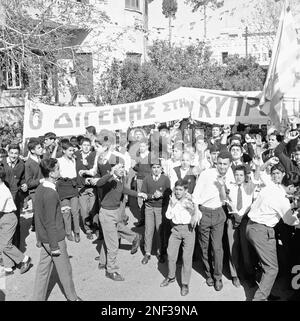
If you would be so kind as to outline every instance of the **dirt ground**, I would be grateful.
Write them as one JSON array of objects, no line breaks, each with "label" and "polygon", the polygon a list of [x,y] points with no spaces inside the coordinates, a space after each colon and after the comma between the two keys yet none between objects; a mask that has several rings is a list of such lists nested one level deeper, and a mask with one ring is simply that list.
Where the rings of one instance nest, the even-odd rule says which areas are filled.
[{"label": "dirt ground", "polygon": [[[167,263],[160,264],[154,255],[146,266],[141,264],[143,256],[140,250],[134,255],[130,254],[131,245],[123,239],[119,250],[118,259],[121,274],[125,277],[125,282],[116,282],[106,278],[104,270],[98,270],[96,259],[101,242],[88,240],[81,232],[81,243],[66,241],[73,271],[73,276],[77,293],[84,301],[131,301],[135,300],[146,301],[243,301],[251,299],[256,289],[250,287],[243,281],[240,288],[234,288],[225,267],[223,280],[224,288],[219,292],[215,291],[213,287],[207,287],[200,260],[194,262],[190,285],[190,293],[185,297],[181,296],[178,281],[165,288],[160,288],[160,284],[167,273]],[[21,249],[32,258],[33,267],[26,273],[21,276],[18,269],[14,274],[6,278],[0,277],[0,301],[30,301],[32,294],[36,269],[40,250],[36,247],[35,234],[30,231],[32,213],[28,212],[21,215],[22,233],[21,237],[24,241]],[[48,295],[48,301],[62,301],[66,300],[61,290],[57,275],[54,268],[49,284]],[[292,294],[285,282],[280,280],[275,284],[273,292],[284,300]],[[129,216],[129,227],[133,227],[133,223],[136,219],[127,207],[126,211]],[[180,276],[180,265],[177,269],[177,281]],[[139,232],[144,231],[139,228]]]}]

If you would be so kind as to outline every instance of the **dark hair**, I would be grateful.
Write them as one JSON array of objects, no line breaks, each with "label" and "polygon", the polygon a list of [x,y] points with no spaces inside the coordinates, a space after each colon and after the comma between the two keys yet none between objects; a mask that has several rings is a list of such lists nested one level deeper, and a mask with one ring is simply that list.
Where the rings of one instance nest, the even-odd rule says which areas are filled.
[{"label": "dark hair", "polygon": [[161,161],[162,160],[157,157],[153,156],[152,158],[151,156],[151,167],[154,167],[152,166],[157,165],[162,166]]},{"label": "dark hair", "polygon": [[62,147],[63,144],[68,143],[70,142],[68,138],[63,138],[60,140],[60,144]]},{"label": "dark hair", "polygon": [[184,179],[178,179],[175,184],[175,187],[180,186],[185,188],[183,189],[188,189],[188,181]]},{"label": "dark hair", "polygon": [[44,135],[44,139],[54,139],[52,140],[56,139],[56,134],[52,132],[48,132]]},{"label": "dark hair", "polygon": [[237,165],[234,169],[234,173],[237,171],[243,171],[245,176],[247,175],[247,167],[244,165]]},{"label": "dark hair", "polygon": [[4,155],[2,156],[5,157],[7,156],[7,150],[3,148],[0,148],[0,155]]},{"label": "dark hair", "polygon": [[31,138],[27,145],[27,147],[30,152],[36,148],[36,146],[41,145],[41,143],[39,139],[37,138],[33,138],[32,140]]},{"label": "dark hair", "polygon": [[139,144],[143,143],[147,145],[149,145],[149,142],[147,138],[142,138],[139,143],[141,143]]},{"label": "dark hair", "polygon": [[281,184],[287,187],[287,186],[291,185],[298,186],[300,185],[300,177],[298,173],[296,172],[289,172],[291,173],[286,173],[283,178]]},{"label": "dark hair", "polygon": [[70,141],[75,139],[76,141],[77,139],[77,137],[76,136],[72,136],[70,139]]},{"label": "dark hair", "polygon": [[8,147],[8,151],[12,149],[17,149],[19,152],[20,154],[20,146],[17,144],[10,144]]},{"label": "dark hair", "polygon": [[0,177],[1,181],[4,181],[6,176],[6,173],[3,165],[1,163],[0,165]]},{"label": "dark hair", "polygon": [[48,159],[43,159],[40,164],[41,172],[44,177],[45,178],[49,178],[49,173],[53,171],[58,161],[54,158],[50,158]]},{"label": "dark hair", "polygon": [[276,131],[272,132],[272,133],[268,135],[268,137],[273,136],[275,136],[277,141],[280,142],[283,140],[283,136],[281,135]]},{"label": "dark hair", "polygon": [[77,140],[79,145],[83,144],[82,143],[82,139],[87,137],[84,137],[86,136],[80,135],[78,137],[77,135]]},{"label": "dark hair", "polygon": [[65,142],[62,142],[61,146],[63,150],[67,150],[69,148],[74,146],[68,141],[63,141]]},{"label": "dark hair", "polygon": [[234,147],[236,147],[240,148],[241,152],[242,150],[242,146],[238,144],[235,144],[231,145],[229,150],[230,150],[231,153],[231,149]]},{"label": "dark hair", "polygon": [[87,128],[86,126],[86,131],[91,134],[96,135],[96,128],[93,126],[88,126]]},{"label": "dark hair", "polygon": [[80,142],[80,146],[81,145],[85,142],[89,142],[87,143],[91,144],[91,140],[88,138],[87,137],[83,137]]},{"label": "dark hair", "polygon": [[214,124],[210,127],[213,128],[217,128],[221,129],[221,125],[218,124]]},{"label": "dark hair", "polygon": [[271,173],[276,170],[278,170],[282,172],[283,173],[285,173],[285,169],[282,164],[279,163],[274,165],[271,167]]},{"label": "dark hair", "polygon": [[230,152],[226,150],[227,151],[223,150],[225,151],[221,151],[218,156],[218,160],[219,158],[224,159],[229,159],[230,163],[232,160],[232,156]]},{"label": "dark hair", "polygon": [[210,146],[209,149],[210,153],[216,152],[220,152],[220,148],[216,145],[214,144]]}]

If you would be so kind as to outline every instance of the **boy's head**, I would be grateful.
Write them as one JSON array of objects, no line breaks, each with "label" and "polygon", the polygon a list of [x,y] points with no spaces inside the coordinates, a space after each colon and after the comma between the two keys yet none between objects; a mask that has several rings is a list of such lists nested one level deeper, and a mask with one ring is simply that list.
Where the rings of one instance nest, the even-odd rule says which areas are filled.
[{"label": "boy's head", "polygon": [[44,137],[44,145],[45,147],[49,147],[53,145],[56,139],[56,134],[52,132],[49,132],[45,134]]},{"label": "boy's head", "polygon": [[188,181],[183,179],[180,179],[176,181],[175,186],[175,197],[178,199],[182,199],[180,198],[184,197],[188,190]]},{"label": "boy's head", "polygon": [[68,158],[72,158],[74,154],[74,148],[72,144],[68,141],[64,142],[61,145],[64,155]]},{"label": "boy's head", "polygon": [[40,140],[37,138],[33,138],[35,139],[32,139],[28,142],[27,147],[29,151],[32,155],[41,156],[43,155],[43,148],[42,148]]},{"label": "boy's head", "polygon": [[235,180],[237,185],[240,185],[244,183],[246,179],[247,175],[247,170],[245,165],[238,165],[234,170],[234,174]]},{"label": "boy's head", "polygon": [[60,175],[59,170],[59,164],[57,160],[58,159],[50,158],[48,159],[46,159],[42,160],[40,164],[41,172],[43,174],[44,178],[53,178],[51,179],[56,180],[58,179]]},{"label": "boy's head", "polygon": [[8,147],[8,156],[10,160],[10,161],[14,163],[18,158],[20,154],[20,148],[18,144],[10,144]]}]

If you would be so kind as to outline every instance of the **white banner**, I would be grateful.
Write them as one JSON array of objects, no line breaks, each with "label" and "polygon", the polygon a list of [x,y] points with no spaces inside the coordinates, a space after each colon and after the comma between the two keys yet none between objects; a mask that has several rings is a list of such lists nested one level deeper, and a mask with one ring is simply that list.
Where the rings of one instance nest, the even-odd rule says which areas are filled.
[{"label": "white banner", "polygon": [[36,137],[43,135],[47,132],[53,132],[58,136],[80,135],[85,133],[85,128],[91,125],[95,126],[98,132],[102,129],[114,130],[121,129],[127,129],[132,121],[134,121],[134,127],[149,125],[155,122],[165,122],[185,118],[190,116],[194,119],[208,123],[229,124],[233,124],[239,122],[251,124],[258,124],[267,123],[269,118],[261,112],[258,107],[259,103],[259,96],[261,92],[238,92],[206,90],[202,89],[181,87],[174,91],[162,96],[152,99],[128,104],[107,106],[81,107],[61,107],[34,102],[26,99],[25,103],[24,126],[24,138]]}]

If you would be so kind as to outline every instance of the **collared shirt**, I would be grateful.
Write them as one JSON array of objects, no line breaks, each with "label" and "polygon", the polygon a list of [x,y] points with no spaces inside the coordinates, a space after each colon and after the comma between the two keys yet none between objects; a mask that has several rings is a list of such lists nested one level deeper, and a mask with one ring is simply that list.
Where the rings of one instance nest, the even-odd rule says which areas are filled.
[{"label": "collared shirt", "polygon": [[18,161],[18,157],[15,162],[12,162],[8,156],[6,160],[9,167],[14,168],[16,165]]},{"label": "collared shirt", "polygon": [[[222,206],[222,202],[219,188],[217,182],[217,177],[221,175],[218,172],[217,168],[211,168],[201,172],[201,173],[196,184],[193,194],[193,202],[196,204],[200,204],[206,207],[214,209]],[[225,175],[225,183],[228,187],[230,182],[234,181],[233,171],[230,167]]]},{"label": "collared shirt", "polygon": [[[166,214],[166,218],[170,219],[175,224],[189,224],[191,220],[191,214],[189,210],[188,212],[187,206],[191,207],[192,206],[193,206],[191,198],[190,200],[185,197],[183,199],[179,200],[174,196],[172,196],[171,200],[168,207]],[[186,204],[189,203],[191,204]]]},{"label": "collared shirt", "polygon": [[50,188],[56,191],[56,185],[53,183],[49,181],[45,181],[42,183],[44,187]]},{"label": "collared shirt", "polygon": [[257,185],[255,184],[251,181],[249,181],[249,182],[241,184],[242,198],[242,207],[238,212],[237,207],[237,202],[238,190],[239,186],[234,182],[230,182],[229,187],[228,185],[229,191],[229,196],[231,200],[232,204],[233,210],[236,213],[240,216],[242,216],[248,211],[250,207],[253,202],[254,197],[254,193]]},{"label": "collared shirt", "polygon": [[59,164],[60,170],[60,176],[63,178],[70,178],[70,179],[78,177],[77,176],[76,167],[76,163],[75,159],[70,159],[63,157],[57,159]]},{"label": "collared shirt", "polygon": [[[170,173],[170,177],[171,187],[173,189],[175,185],[175,184],[178,179],[177,175],[174,169],[175,168],[173,168]],[[190,169],[191,168],[189,168],[185,170],[183,170],[180,166],[180,170],[181,178],[184,178]]]},{"label": "collared shirt", "polygon": [[31,159],[38,163],[40,163],[40,158],[37,156],[30,153],[29,156]]},{"label": "collared shirt", "polygon": [[1,194],[0,201],[0,212],[5,213],[10,213],[14,211],[16,211],[16,207],[14,201],[13,202],[13,197],[10,191],[6,185],[4,184],[6,183],[1,182],[0,185],[0,196]]},{"label": "collared shirt", "polygon": [[283,218],[285,221],[285,216],[291,216],[291,206],[289,201],[287,197],[286,198],[286,193],[282,185],[273,183],[262,189],[257,198],[252,205],[249,214],[248,212],[248,217],[254,222],[266,225],[266,226],[273,227],[279,222],[280,218]]},{"label": "collared shirt", "polygon": [[154,181],[158,181],[161,176],[161,174],[157,175],[159,176],[152,175],[152,177]]},{"label": "collared shirt", "polygon": [[175,162],[171,159],[167,159],[169,160],[164,161],[162,165],[164,172],[164,174],[170,178],[171,177],[171,173],[174,167],[177,167],[181,165],[181,161],[175,161]]}]

